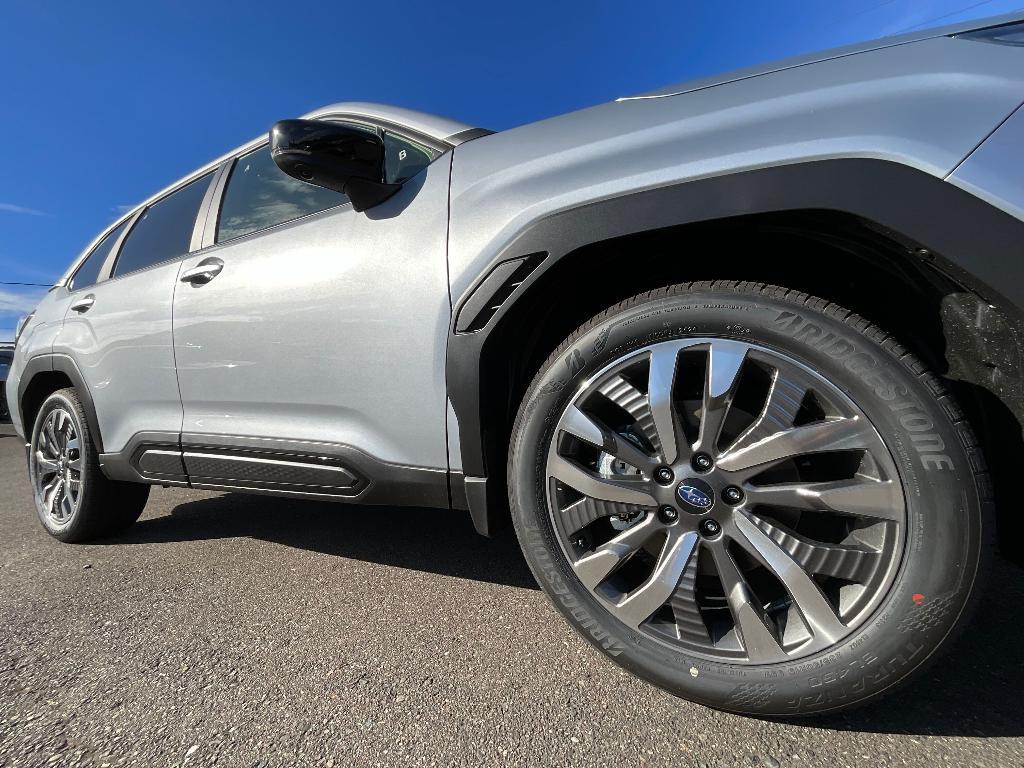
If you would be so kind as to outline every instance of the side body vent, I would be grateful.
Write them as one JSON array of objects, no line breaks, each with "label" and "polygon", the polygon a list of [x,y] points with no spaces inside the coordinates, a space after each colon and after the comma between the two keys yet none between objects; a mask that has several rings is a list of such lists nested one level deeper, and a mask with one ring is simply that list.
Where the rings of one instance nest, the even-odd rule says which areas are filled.
[{"label": "side body vent", "polygon": [[464,303],[459,313],[456,323],[456,333],[473,333],[484,328],[502,305],[520,286],[547,255],[547,252],[539,252],[502,262],[495,266]]}]

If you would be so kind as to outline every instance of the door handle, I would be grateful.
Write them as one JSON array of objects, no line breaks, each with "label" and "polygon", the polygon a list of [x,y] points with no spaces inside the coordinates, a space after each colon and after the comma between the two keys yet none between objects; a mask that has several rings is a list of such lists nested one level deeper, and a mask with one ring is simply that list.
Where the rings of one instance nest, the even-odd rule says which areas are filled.
[{"label": "door handle", "polygon": [[208,283],[222,271],[224,265],[223,261],[217,258],[209,258],[204,260],[194,267],[186,270],[180,275],[180,280],[195,285],[202,285]]},{"label": "door handle", "polygon": [[93,305],[95,301],[95,295],[89,294],[77,300],[71,304],[70,309],[79,313],[83,313],[89,310]]}]

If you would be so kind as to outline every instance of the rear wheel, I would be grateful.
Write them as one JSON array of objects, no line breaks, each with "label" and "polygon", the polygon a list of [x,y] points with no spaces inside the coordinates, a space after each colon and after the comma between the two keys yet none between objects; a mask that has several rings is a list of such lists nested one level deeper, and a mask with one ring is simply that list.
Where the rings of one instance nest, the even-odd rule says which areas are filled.
[{"label": "rear wheel", "polygon": [[682,696],[727,710],[781,715],[837,710],[877,695],[919,668],[955,627],[972,592],[978,563],[987,485],[974,437],[939,382],[887,335],[835,305],[780,289],[747,284],[708,283],[677,287],[634,298],[592,320],[566,341],[542,368],[524,399],[513,435],[509,476],[514,521],[528,561],[556,605],[587,639],[628,669]]},{"label": "rear wheel", "polygon": [[37,414],[30,445],[29,470],[36,508],[41,522],[50,534],[65,542],[78,542],[113,533],[132,524],[141,514],[149,494],[149,485],[110,481],[99,468],[98,454],[80,401],[73,388],[58,390],[48,397]]}]

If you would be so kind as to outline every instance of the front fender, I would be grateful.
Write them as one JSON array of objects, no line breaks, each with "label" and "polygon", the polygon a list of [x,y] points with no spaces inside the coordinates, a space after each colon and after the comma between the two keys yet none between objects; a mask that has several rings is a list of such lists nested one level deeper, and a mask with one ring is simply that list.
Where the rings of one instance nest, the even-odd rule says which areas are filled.
[{"label": "front fender", "polygon": [[[469,478],[488,476],[483,440],[486,427],[481,409],[481,359],[489,338],[513,305],[530,291],[559,259],[590,243],[677,225],[759,213],[793,210],[824,209],[856,215],[897,236],[909,250],[926,249],[939,269],[1020,323],[1024,304],[1024,259],[1020,259],[1020,243],[1024,242],[1024,222],[934,175],[894,162],[860,159],[843,159],[788,165],[679,184],[606,200],[547,217],[517,235],[495,258],[496,263],[543,251],[547,255],[480,329],[472,333],[455,332],[460,314],[479,286],[488,286],[487,280],[479,279],[456,308],[448,343],[447,374],[449,397],[458,420],[463,472]],[[482,485],[466,482],[472,508],[472,492],[483,494]]]}]

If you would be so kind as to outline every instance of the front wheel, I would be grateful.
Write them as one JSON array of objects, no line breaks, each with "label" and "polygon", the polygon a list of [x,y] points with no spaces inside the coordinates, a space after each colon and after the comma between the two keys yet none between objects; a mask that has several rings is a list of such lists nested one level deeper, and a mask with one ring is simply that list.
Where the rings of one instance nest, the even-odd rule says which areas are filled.
[{"label": "front wheel", "polygon": [[31,437],[29,461],[29,474],[37,513],[45,529],[57,539],[67,542],[79,542],[114,533],[133,524],[141,514],[148,498],[149,485],[111,481],[101,473],[97,449],[87,422],[84,409],[74,389],[68,388],[53,393],[44,402],[37,415]]},{"label": "front wheel", "polygon": [[635,297],[596,317],[567,339],[540,370],[522,402],[510,447],[509,482],[514,523],[528,563],[558,609],[591,643],[624,667],[673,693],[721,709],[743,713],[790,715],[840,710],[885,692],[920,668],[957,627],[974,588],[981,550],[982,520],[988,510],[987,480],[976,441],[954,402],[935,377],[890,337],[849,312],[823,301],[771,286],[717,282],[679,286]]}]

